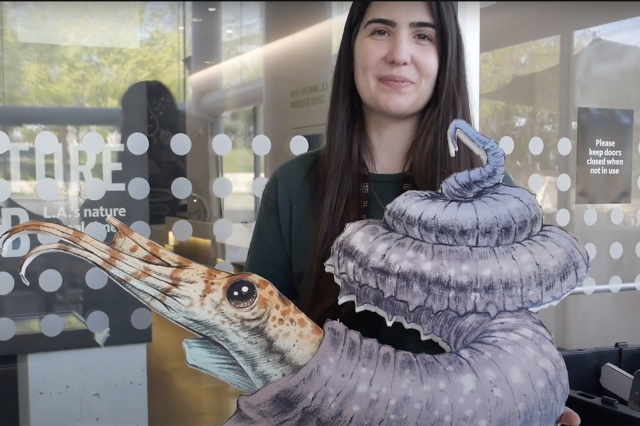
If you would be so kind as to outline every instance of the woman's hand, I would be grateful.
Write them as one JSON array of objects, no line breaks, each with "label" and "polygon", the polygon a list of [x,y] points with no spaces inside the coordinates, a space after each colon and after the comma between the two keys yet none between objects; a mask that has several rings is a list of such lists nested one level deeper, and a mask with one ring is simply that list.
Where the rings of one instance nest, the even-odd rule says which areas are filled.
[{"label": "woman's hand", "polygon": [[558,420],[558,426],[564,425],[571,426],[579,426],[581,421],[580,417],[576,412],[565,406],[565,409],[562,415]]}]

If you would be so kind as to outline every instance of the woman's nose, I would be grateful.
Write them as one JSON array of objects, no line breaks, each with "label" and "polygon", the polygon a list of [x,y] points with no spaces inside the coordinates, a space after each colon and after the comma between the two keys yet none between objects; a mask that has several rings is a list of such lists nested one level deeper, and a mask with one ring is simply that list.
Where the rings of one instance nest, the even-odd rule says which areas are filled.
[{"label": "woman's nose", "polygon": [[406,65],[410,63],[411,59],[409,44],[403,37],[394,37],[391,41],[387,55],[387,61],[392,64],[399,65]]}]

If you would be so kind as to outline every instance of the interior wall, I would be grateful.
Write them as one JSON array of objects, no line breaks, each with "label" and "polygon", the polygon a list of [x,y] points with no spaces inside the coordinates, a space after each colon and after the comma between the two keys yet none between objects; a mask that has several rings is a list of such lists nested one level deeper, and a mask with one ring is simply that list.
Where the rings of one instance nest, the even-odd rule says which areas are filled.
[{"label": "interior wall", "polygon": [[124,425],[148,426],[149,407],[147,403],[147,385],[146,344],[139,344],[68,350],[25,354],[18,357],[18,371],[20,418],[20,426],[85,426],[89,424]]},{"label": "interior wall", "polygon": [[[331,52],[332,41],[331,2],[265,2],[265,43],[278,42],[264,58],[264,134],[271,138],[272,148],[265,160],[265,173],[268,178],[283,162],[295,157],[290,148],[290,140],[297,135],[305,136],[323,133],[325,129],[330,91],[331,76],[333,71]],[[291,36],[301,30],[305,35]]]}]

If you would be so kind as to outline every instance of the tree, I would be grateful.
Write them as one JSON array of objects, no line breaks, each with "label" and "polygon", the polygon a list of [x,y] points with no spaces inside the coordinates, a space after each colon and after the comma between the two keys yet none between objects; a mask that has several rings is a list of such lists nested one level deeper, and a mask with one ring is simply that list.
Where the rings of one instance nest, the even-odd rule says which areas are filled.
[{"label": "tree", "polygon": [[[4,34],[3,60],[5,97],[1,102],[6,105],[101,107],[118,107],[121,96],[130,85],[138,81],[153,79],[164,83],[181,102],[183,94],[181,81],[184,77],[184,66],[182,62],[182,36],[176,27],[169,28],[162,22],[168,19],[165,14],[173,15],[177,23],[177,8],[168,4],[162,10],[151,6],[146,2],[139,2],[140,21],[146,28],[141,32],[140,49],[30,43],[19,43],[16,28],[12,24],[18,9],[7,8],[7,30]],[[95,28],[96,32],[103,32],[107,38],[111,36],[109,28]],[[74,32],[74,27],[69,27],[65,31]],[[74,39],[82,35],[75,34]]]}]

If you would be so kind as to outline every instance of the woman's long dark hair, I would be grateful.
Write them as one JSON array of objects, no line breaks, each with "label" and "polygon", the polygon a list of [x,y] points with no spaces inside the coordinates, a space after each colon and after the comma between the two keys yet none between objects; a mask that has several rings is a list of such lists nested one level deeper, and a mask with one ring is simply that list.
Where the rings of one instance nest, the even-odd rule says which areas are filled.
[{"label": "woman's long dark hair", "polygon": [[[335,66],[326,132],[326,144],[321,153],[317,185],[317,227],[315,251],[311,260],[312,285],[309,291],[301,296],[301,307],[310,318],[321,326],[327,319],[340,319],[344,321],[354,311],[350,303],[339,307],[337,303],[339,288],[334,282],[331,274],[325,272],[324,264],[330,255],[331,245],[348,223],[359,219],[359,200],[360,168],[365,158],[369,158],[370,150],[367,140],[362,102],[355,85],[353,64],[355,40],[370,2],[353,2],[348,15]],[[408,152],[406,166],[413,179],[414,188],[420,190],[438,190],[441,183],[450,174],[479,166],[477,157],[461,143],[455,157],[450,156],[445,134],[451,121],[460,117],[471,123],[471,118],[465,68],[464,48],[455,9],[452,2],[431,2],[436,29],[436,40],[440,64],[432,97],[422,112],[417,132]]]}]

